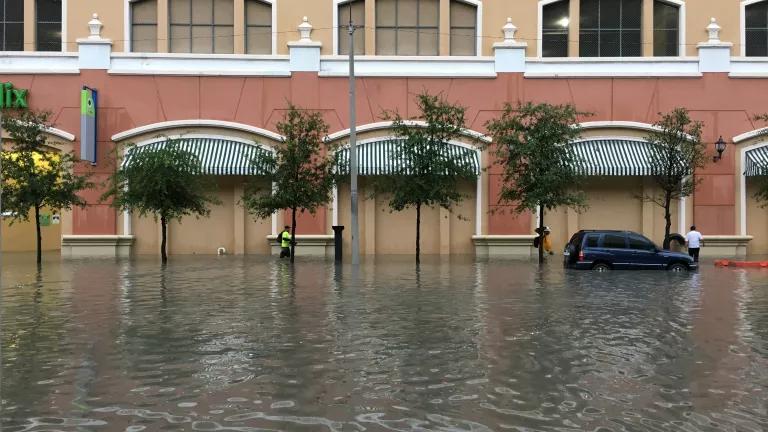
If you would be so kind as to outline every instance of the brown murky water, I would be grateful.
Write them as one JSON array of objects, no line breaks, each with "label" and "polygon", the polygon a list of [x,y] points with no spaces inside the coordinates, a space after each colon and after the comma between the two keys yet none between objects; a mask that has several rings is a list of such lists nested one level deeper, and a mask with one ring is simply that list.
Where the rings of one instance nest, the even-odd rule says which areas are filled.
[{"label": "brown murky water", "polygon": [[705,264],[700,272],[683,276],[657,272],[595,274],[565,271],[555,261],[541,274],[534,265],[519,262],[428,259],[417,272],[409,258],[384,258],[364,264],[359,271],[301,257],[294,268],[267,258],[213,257],[174,257],[164,270],[153,259],[60,261],[52,256],[38,274],[29,255],[6,255],[2,277],[2,431],[11,431],[471,431],[768,431],[768,270],[727,270]]}]

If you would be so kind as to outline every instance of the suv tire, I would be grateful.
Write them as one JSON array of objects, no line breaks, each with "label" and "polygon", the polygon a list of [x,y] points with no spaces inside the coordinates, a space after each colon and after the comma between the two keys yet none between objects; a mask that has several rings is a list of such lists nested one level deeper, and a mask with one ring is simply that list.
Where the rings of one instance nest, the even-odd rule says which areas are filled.
[{"label": "suv tire", "polygon": [[673,263],[669,265],[668,270],[671,272],[679,273],[688,271],[688,266],[682,263]]},{"label": "suv tire", "polygon": [[592,270],[596,272],[606,272],[611,271],[611,266],[605,263],[597,263],[592,266]]}]

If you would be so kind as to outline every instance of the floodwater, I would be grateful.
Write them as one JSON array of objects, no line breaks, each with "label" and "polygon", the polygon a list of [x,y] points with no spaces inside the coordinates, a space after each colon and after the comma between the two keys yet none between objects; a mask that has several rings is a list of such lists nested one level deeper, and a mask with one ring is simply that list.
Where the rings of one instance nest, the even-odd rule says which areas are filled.
[{"label": "floodwater", "polygon": [[768,431],[768,270],[717,269],[705,263],[699,272],[685,276],[658,272],[616,272],[603,275],[565,271],[554,261],[540,273],[534,264],[518,262],[427,259],[417,271],[410,258],[380,258],[353,272],[351,267],[299,257],[294,268],[273,259],[252,257],[173,257],[164,270],[155,259],[62,261],[50,256],[41,273],[37,273],[29,255],[6,255],[2,276],[2,431],[441,431]]}]

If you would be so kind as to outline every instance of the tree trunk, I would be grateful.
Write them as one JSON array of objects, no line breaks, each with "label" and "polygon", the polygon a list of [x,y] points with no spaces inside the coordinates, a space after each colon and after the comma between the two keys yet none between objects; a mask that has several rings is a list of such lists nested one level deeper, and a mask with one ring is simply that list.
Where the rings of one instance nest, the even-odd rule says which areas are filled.
[{"label": "tree trunk", "polygon": [[161,216],[161,260],[163,264],[167,263],[168,258],[167,255],[167,220],[165,216]]},{"label": "tree trunk", "polygon": [[665,192],[665,203],[664,210],[665,224],[665,228],[663,246],[663,250],[669,250],[670,246],[671,215],[670,209],[671,203],[671,195],[669,192]]},{"label": "tree trunk", "polygon": [[544,234],[543,230],[544,224],[545,209],[543,205],[540,205],[539,208],[539,238],[538,257],[538,261],[541,266],[544,262]]},{"label": "tree trunk", "polygon": [[35,213],[36,235],[36,263],[40,266],[42,261],[41,246],[41,237],[40,214],[40,207],[36,205],[35,208]]},{"label": "tree trunk", "polygon": [[294,263],[295,258],[296,234],[296,208],[292,208],[292,216],[291,235],[290,252],[291,250],[290,257],[290,263]]},{"label": "tree trunk", "polygon": [[417,218],[416,223],[416,263],[419,264],[420,262],[420,229],[421,203],[417,203],[416,210],[417,213],[416,218]]}]

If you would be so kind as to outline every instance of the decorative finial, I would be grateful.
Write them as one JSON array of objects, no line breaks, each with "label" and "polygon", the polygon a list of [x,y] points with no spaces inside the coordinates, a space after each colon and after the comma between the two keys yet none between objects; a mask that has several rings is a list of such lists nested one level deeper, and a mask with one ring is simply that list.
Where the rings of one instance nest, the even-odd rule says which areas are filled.
[{"label": "decorative finial", "polygon": [[313,27],[308,21],[308,17],[304,15],[302,23],[298,27],[299,34],[300,38],[300,42],[311,42],[311,34]]},{"label": "decorative finial", "polygon": [[721,41],[719,35],[721,28],[717,23],[716,18],[712,17],[709,24],[706,29],[707,29],[709,37],[708,43],[720,43]]},{"label": "decorative finial", "polygon": [[93,12],[92,19],[88,23],[90,31],[89,39],[101,39],[101,30],[103,26],[102,22],[98,18],[98,14]]},{"label": "decorative finial", "polygon": [[512,18],[508,16],[506,24],[502,28],[504,35],[504,44],[511,44],[515,43],[515,39],[514,39],[517,28],[512,22]]}]

